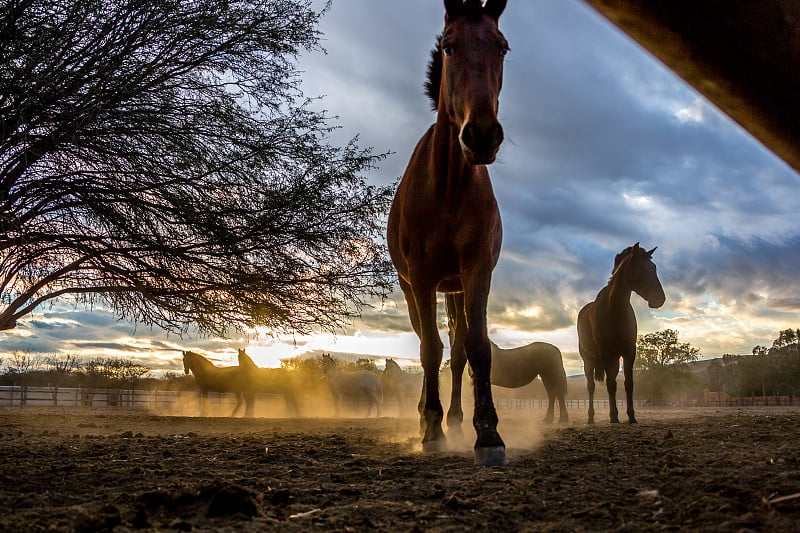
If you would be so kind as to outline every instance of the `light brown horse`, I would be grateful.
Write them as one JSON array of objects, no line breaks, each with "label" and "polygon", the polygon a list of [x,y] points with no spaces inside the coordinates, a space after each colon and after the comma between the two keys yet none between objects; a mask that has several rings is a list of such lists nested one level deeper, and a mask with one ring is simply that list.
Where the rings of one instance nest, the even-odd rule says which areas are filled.
[{"label": "light brown horse", "polygon": [[611,424],[619,424],[618,409],[616,403],[616,392],[620,358],[622,356],[628,420],[630,424],[636,424],[633,403],[633,368],[636,352],[637,325],[634,311],[630,303],[631,293],[635,292],[647,301],[650,308],[659,308],[665,303],[665,295],[651,258],[656,248],[646,251],[637,244],[628,247],[615,257],[614,268],[610,281],[598,294],[595,300],[580,309],[577,321],[580,354],[583,360],[589,398],[588,423],[594,424],[594,412],[593,399],[596,380],[600,382],[605,378],[609,399]]},{"label": "light brown horse", "polygon": [[[455,345],[452,350],[452,364],[463,367],[468,359],[474,372],[475,409],[472,421],[478,436],[475,445],[476,463],[483,465],[506,464],[505,446],[496,428],[498,419],[492,398],[490,379],[491,355],[487,331],[486,311],[492,272],[498,260],[503,237],[499,212],[486,166],[494,161],[503,139],[503,131],[497,116],[507,42],[497,26],[507,0],[487,0],[485,7],[480,0],[444,0],[446,11],[444,29],[434,51],[428,74],[427,91],[437,109],[437,120],[418,143],[400,183],[389,215],[387,237],[389,251],[407,302],[411,323],[420,340],[420,357],[424,372],[424,407],[421,411],[421,423],[424,427],[423,450],[430,451],[441,450],[446,442],[442,428],[443,410],[439,395],[438,371],[442,360],[443,345],[437,327],[436,292],[445,292],[448,311],[455,317]],[[463,414],[452,410],[448,412],[448,427],[459,432]]]},{"label": "light brown horse", "polygon": [[239,367],[244,371],[247,377],[247,384],[250,391],[256,395],[260,393],[281,395],[284,399],[287,410],[296,416],[300,415],[296,392],[296,386],[288,370],[281,368],[259,368],[245,350],[240,348],[238,352]]},{"label": "light brown horse", "polygon": [[405,372],[393,359],[386,359],[384,372],[381,377],[381,384],[384,401],[390,396],[396,398],[398,403],[398,415],[402,416],[409,400],[418,398],[421,389],[422,381],[420,374]]},{"label": "light brown horse", "polygon": [[548,406],[543,423],[551,423],[554,419],[554,407],[557,399],[560,411],[559,422],[568,422],[568,415],[565,404],[565,397],[567,389],[567,383],[562,354],[556,346],[543,342],[535,342],[524,346],[508,349],[503,349],[492,343],[492,358],[491,381],[493,385],[508,388],[517,388],[525,386],[539,376],[546,390],[548,398]]}]

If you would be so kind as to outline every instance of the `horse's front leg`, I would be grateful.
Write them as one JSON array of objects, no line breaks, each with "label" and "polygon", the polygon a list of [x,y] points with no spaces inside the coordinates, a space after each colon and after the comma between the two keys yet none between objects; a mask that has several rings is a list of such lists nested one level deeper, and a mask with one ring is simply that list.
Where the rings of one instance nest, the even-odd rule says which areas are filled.
[{"label": "horse's front leg", "polygon": [[626,394],[626,405],[629,424],[634,425],[639,425],[634,415],[633,394],[633,367],[635,355],[633,356],[623,357],[624,381],[624,385]]},{"label": "horse's front leg", "polygon": [[424,385],[425,401],[422,417],[425,426],[423,438],[423,451],[437,451],[443,449],[445,444],[445,438],[442,428],[443,410],[439,396],[439,369],[441,364],[443,345],[439,336],[436,320],[436,295],[434,286],[424,286],[414,285],[415,306],[419,317],[420,341],[420,357],[424,372]]},{"label": "horse's front leg", "polygon": [[619,424],[619,418],[618,409],[616,401],[617,382],[617,378],[619,371],[619,359],[614,359],[613,362],[608,364],[605,369],[606,375],[606,384],[608,393],[610,421],[611,424]]},{"label": "horse's front leg", "polygon": [[475,447],[476,464],[486,466],[507,465],[505,445],[497,430],[498,418],[493,402],[490,377],[491,371],[491,353],[487,330],[486,310],[490,286],[491,272],[483,272],[470,277],[465,284],[463,277],[466,316],[468,325],[465,342],[466,354],[473,373],[473,383],[475,403],[473,422],[477,436]]},{"label": "horse's front leg", "polygon": [[461,437],[462,433],[461,427],[463,421],[462,398],[462,392],[463,374],[467,359],[464,343],[466,334],[466,319],[464,307],[464,293],[446,294],[446,303],[450,330],[451,352],[451,400],[447,415],[447,421],[448,431]]},{"label": "horse's front leg", "polygon": [[200,407],[200,417],[206,417],[208,413],[208,391],[201,391],[198,396]]}]

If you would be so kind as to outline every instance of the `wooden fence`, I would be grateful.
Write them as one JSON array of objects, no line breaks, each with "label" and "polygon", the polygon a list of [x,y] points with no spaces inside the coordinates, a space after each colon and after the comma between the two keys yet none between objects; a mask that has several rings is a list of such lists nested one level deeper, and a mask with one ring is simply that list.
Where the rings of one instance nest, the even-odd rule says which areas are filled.
[{"label": "wooden fence", "polygon": [[[156,410],[168,410],[174,406],[197,402],[197,393],[193,391],[127,390],[113,389],[61,388],[56,391],[48,387],[0,386],[0,406],[18,406],[22,405],[39,406],[128,407]],[[547,409],[548,400],[544,399],[495,398],[495,405],[498,410],[518,411]],[[209,404],[232,409],[236,402],[236,396],[230,393],[212,393],[209,394]],[[588,409],[588,399],[566,399],[565,404],[568,409],[583,410]],[[608,408],[608,399],[597,399],[594,402],[596,409]],[[259,395],[259,399],[281,400],[277,395]],[[396,399],[389,397],[384,400],[386,404],[396,404]],[[464,407],[471,406],[471,398],[464,398]],[[637,408],[643,405],[642,400],[634,399],[634,404]],[[624,400],[617,400],[619,408],[624,408]]]}]

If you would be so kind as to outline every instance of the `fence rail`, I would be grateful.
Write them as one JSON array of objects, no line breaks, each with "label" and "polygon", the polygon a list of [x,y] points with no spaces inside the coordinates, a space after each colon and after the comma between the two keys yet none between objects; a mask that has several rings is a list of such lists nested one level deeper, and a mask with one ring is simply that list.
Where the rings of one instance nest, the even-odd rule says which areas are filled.
[{"label": "fence rail", "polygon": [[[162,410],[197,401],[197,393],[192,391],[135,390],[72,388],[28,387],[17,386],[0,386],[0,406],[16,406],[25,405],[46,406],[127,407],[157,410]],[[775,396],[773,397],[734,397],[715,399],[709,399],[692,402],[690,406],[725,407],[750,406],[800,406],[800,396]],[[494,398],[495,406],[499,410],[521,411],[547,409],[548,401],[543,399]],[[209,404],[232,409],[236,402],[236,396],[231,393],[212,393],[209,394]],[[589,404],[588,399],[565,399],[565,406],[571,410],[587,410]],[[607,409],[609,405],[608,399],[596,398],[593,403],[597,409]],[[260,394],[259,400],[283,400],[280,396],[268,394]],[[640,408],[646,405],[644,400],[634,398],[634,408]],[[624,400],[618,398],[617,403],[619,409],[625,408]],[[464,398],[464,407],[471,407],[471,398]],[[385,403],[396,404],[396,400],[390,396]]]}]

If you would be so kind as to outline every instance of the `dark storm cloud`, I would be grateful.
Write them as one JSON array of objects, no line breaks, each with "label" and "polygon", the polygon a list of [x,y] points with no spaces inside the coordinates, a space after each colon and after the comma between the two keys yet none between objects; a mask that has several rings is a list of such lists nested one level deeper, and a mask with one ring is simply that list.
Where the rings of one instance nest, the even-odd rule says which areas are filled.
[{"label": "dark storm cloud", "polygon": [[[500,24],[510,43],[500,114],[507,140],[490,171],[504,222],[503,255],[494,275],[490,305],[490,320],[522,329],[547,330],[570,326],[579,308],[608,282],[615,253],[639,240],[646,247],[660,246],[654,258],[668,293],[702,295],[709,291],[728,300],[737,299],[746,310],[769,314],[766,305],[792,306],[796,300],[788,281],[797,270],[792,251],[797,250],[796,234],[788,228],[800,227],[799,177],[648,54],[579,1],[510,2]],[[434,118],[420,89],[433,37],[441,27],[442,8],[439,2],[339,2],[322,24],[329,37],[329,56],[309,58],[307,81],[313,92],[327,93],[326,106],[341,117],[344,131],[360,130],[363,142],[394,152],[375,178],[387,183],[401,173],[413,146]],[[391,313],[369,313],[368,323],[392,329],[406,328],[403,305]],[[342,94],[319,89],[338,72],[342,73],[338,85],[352,84]],[[758,280],[763,287],[757,292],[744,280]],[[746,305],[748,295],[770,294]],[[343,52],[332,48],[341,38],[345,44]],[[389,32],[384,21],[393,21]],[[361,13],[357,23],[352,11]]]},{"label": "dark storm cloud", "polygon": [[[668,297],[666,306],[656,313],[634,298],[639,324],[651,328],[704,324],[705,328],[725,330],[731,326],[706,303],[723,302],[740,315],[736,327],[747,328],[750,320],[757,321],[759,333],[798,316],[800,297],[797,280],[800,261],[800,177],[685,84],[579,0],[511,0],[499,23],[511,46],[506,63],[499,115],[507,138],[490,170],[504,225],[503,251],[493,279],[489,305],[489,321],[503,328],[540,332],[572,328],[577,311],[608,282],[615,253],[637,241],[646,247],[660,246],[654,257]],[[313,105],[341,118],[332,140],[343,143],[358,133],[362,144],[390,154],[369,179],[382,184],[393,183],[402,173],[416,142],[436,118],[422,89],[431,49],[443,23],[443,6],[440,0],[377,1],[373,0],[335,0],[321,24],[327,54],[305,54],[300,59],[306,96],[326,95]],[[114,345],[127,336],[164,338],[164,333],[119,322],[111,314],[73,311],[25,325],[27,338],[5,337],[3,350],[26,343],[51,348],[87,339]],[[354,326],[389,332],[410,331],[404,298],[398,289],[390,300],[364,312],[365,321]],[[236,343],[200,338],[176,342],[212,352]]]}]

